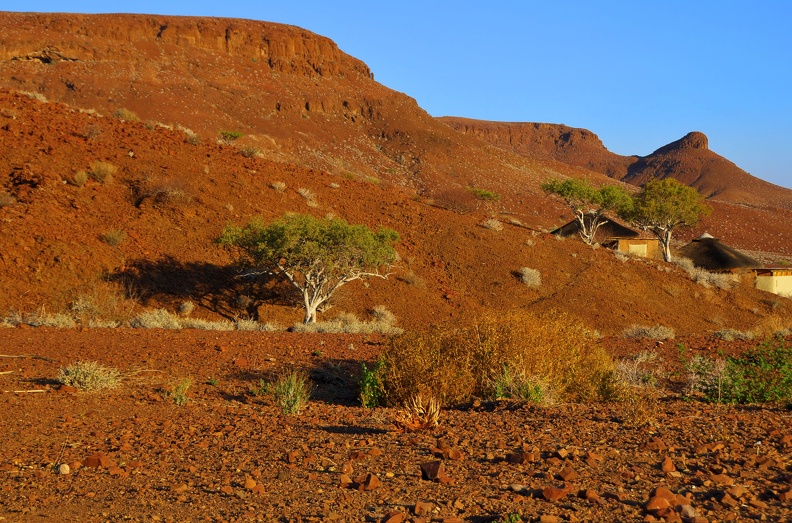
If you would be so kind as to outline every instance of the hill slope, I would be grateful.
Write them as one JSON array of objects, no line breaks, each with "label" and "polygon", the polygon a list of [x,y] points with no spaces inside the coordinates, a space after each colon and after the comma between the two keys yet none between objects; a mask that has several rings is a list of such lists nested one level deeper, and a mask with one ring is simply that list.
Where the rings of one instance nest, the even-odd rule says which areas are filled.
[{"label": "hill slope", "polygon": [[[237,280],[228,265],[233,257],[212,243],[227,222],[242,223],[258,213],[268,220],[289,211],[341,216],[352,222],[388,226],[400,232],[402,261],[396,279],[345,288],[329,314],[345,310],[364,315],[369,308],[383,303],[407,326],[424,327],[493,309],[565,310],[601,332],[614,333],[633,323],[666,324],[684,333],[728,327],[747,329],[785,312],[788,304],[746,286],[729,292],[697,286],[679,270],[659,262],[619,261],[608,250],[592,250],[575,241],[558,242],[540,231],[569,219],[568,211],[540,191],[538,185],[550,176],[579,176],[613,184],[605,175],[553,158],[529,158],[456,131],[418,108],[414,101],[373,81],[366,65],[339,52],[331,41],[297,28],[249,21],[115,15],[87,16],[0,13],[0,82],[16,90],[35,93],[31,97],[0,90],[0,185],[6,203],[0,208],[1,266],[0,310],[65,310],[122,288],[135,306],[165,306],[173,310],[188,298],[199,304],[199,316],[252,316],[286,325],[301,318],[299,306],[273,282],[250,283]],[[91,169],[95,161],[109,162],[118,168],[111,181],[75,184],[76,172]],[[122,106],[135,111],[146,123],[119,120],[76,108],[94,108],[109,115]],[[515,274],[522,266],[540,270],[542,286],[527,288]],[[235,144],[215,143],[218,129],[245,132]],[[742,213],[753,220],[759,210],[731,204],[715,214]],[[466,187],[493,190],[502,197],[496,201],[478,200]],[[155,121],[186,125],[198,131],[199,138],[159,125]],[[783,219],[783,214],[768,212],[761,225]],[[503,230],[481,226],[493,219]],[[54,102],[37,102],[40,92]],[[120,297],[110,308],[129,303]]]}]

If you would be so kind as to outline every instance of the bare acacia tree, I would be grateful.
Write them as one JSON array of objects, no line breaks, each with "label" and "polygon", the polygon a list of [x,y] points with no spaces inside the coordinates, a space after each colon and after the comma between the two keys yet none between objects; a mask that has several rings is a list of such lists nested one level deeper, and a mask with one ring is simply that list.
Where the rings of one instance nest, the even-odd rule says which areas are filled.
[{"label": "bare acacia tree", "polygon": [[237,247],[241,253],[240,262],[249,268],[282,275],[302,295],[305,311],[304,324],[316,322],[317,308],[329,299],[338,288],[351,281],[373,277],[387,278],[388,274],[379,271],[391,266],[397,256],[392,246],[400,237],[392,229],[382,228],[375,232],[363,225],[352,225],[341,219],[336,218],[328,220],[318,219],[308,215],[293,214],[285,216],[267,225],[260,219],[252,219],[245,227],[227,226],[218,241],[223,245]]},{"label": "bare acacia tree", "polygon": [[596,243],[595,237],[600,226],[608,222],[605,213],[610,212],[625,213],[631,205],[631,199],[628,193],[621,187],[617,185],[606,185],[597,189],[585,180],[572,178],[565,180],[549,180],[542,184],[541,188],[546,192],[560,197],[574,213],[579,227],[579,233],[584,242],[590,245]]}]

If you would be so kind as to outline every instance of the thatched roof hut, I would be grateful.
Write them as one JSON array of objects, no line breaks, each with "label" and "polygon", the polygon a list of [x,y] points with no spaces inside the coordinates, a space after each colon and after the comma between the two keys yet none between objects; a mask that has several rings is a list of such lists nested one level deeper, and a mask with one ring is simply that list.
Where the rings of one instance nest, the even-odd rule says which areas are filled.
[{"label": "thatched roof hut", "polygon": [[726,245],[719,240],[705,233],[678,251],[677,256],[687,258],[693,261],[694,265],[710,271],[735,271],[759,268],[763,265],[757,260],[733,248]]},{"label": "thatched roof hut", "polygon": [[[607,217],[607,221],[598,228],[594,241],[601,244],[609,240],[617,238],[655,238],[651,235],[648,235],[640,230],[634,229],[614,218]],[[579,220],[575,219],[566,224],[551,231],[552,234],[564,237],[578,236],[580,229]],[[590,217],[586,216],[587,223],[590,223]]]}]

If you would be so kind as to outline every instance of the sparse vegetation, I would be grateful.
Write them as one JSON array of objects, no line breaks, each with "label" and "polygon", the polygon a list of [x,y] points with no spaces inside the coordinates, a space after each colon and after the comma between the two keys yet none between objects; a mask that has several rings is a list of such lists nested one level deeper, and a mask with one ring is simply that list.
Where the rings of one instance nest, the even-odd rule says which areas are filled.
[{"label": "sparse vegetation", "polygon": [[725,341],[732,341],[736,340],[743,341],[750,341],[755,339],[755,334],[749,331],[741,331],[734,329],[724,329],[717,331],[713,334],[715,338],[721,339]]},{"label": "sparse vegetation", "polygon": [[279,181],[275,181],[270,184],[270,187],[278,192],[284,192],[287,186],[285,182]]},{"label": "sparse vegetation", "polygon": [[472,187],[468,187],[467,190],[473,194],[477,199],[487,201],[496,201],[500,200],[500,195],[493,191],[477,188]]},{"label": "sparse vegetation", "polygon": [[223,130],[218,132],[219,138],[221,142],[228,144],[232,143],[240,138],[245,135],[241,132]]},{"label": "sparse vegetation", "polygon": [[73,185],[77,187],[83,187],[87,181],[89,177],[88,173],[84,170],[79,170],[75,172],[75,173],[69,181]]},{"label": "sparse vegetation", "polygon": [[195,303],[190,300],[186,300],[180,304],[179,309],[179,313],[183,316],[190,316],[195,309]]},{"label": "sparse vegetation", "polygon": [[489,398],[495,398],[495,385],[506,365],[513,374],[531,377],[537,383],[545,383],[549,394],[561,400],[587,400],[599,397],[605,381],[612,372],[612,362],[603,348],[595,342],[595,335],[563,312],[550,312],[537,317],[519,310],[502,315],[488,315],[463,328],[451,330],[435,330],[427,334],[409,333],[393,339],[384,352],[386,398],[389,404],[399,404],[417,393],[435,396],[445,405],[463,402],[474,396]]},{"label": "sparse vegetation", "polygon": [[313,387],[308,376],[304,371],[298,370],[293,370],[282,374],[273,382],[269,388],[272,392],[277,404],[285,414],[295,415],[300,413],[305,407],[312,393]]},{"label": "sparse vegetation", "polygon": [[91,177],[98,182],[103,183],[110,183],[113,179],[113,175],[117,172],[118,168],[111,163],[103,161],[95,161],[90,169]]},{"label": "sparse vegetation", "polygon": [[96,391],[115,388],[119,386],[121,381],[121,373],[116,369],[106,366],[94,361],[79,361],[58,369],[57,379],[61,384],[69,386],[85,391]]},{"label": "sparse vegetation", "polygon": [[519,270],[519,277],[521,282],[530,287],[537,287],[542,285],[541,273],[536,269],[526,267],[521,267]]},{"label": "sparse vegetation", "polygon": [[642,351],[631,357],[620,360],[616,363],[614,371],[614,377],[618,380],[631,387],[652,388],[656,387],[659,381],[660,376],[660,372],[658,368],[659,360],[659,356],[656,352],[648,351]]},{"label": "sparse vegetation", "polygon": [[669,339],[673,339],[675,336],[675,332],[672,328],[664,326],[654,326],[632,325],[624,330],[621,335],[625,338],[643,338],[660,340]]},{"label": "sparse vegetation", "polygon": [[114,112],[113,117],[114,117],[123,121],[137,122],[141,121],[137,114],[130,110],[125,108],[119,108]]},{"label": "sparse vegetation", "polygon": [[187,396],[187,392],[192,385],[192,379],[188,377],[179,380],[174,384],[168,394],[174,403],[178,406],[186,406],[189,401],[189,397]]},{"label": "sparse vegetation", "polygon": [[671,262],[684,270],[692,280],[706,288],[713,286],[725,290],[732,288],[739,281],[737,276],[730,273],[714,273],[700,267],[696,267],[693,261],[687,258],[674,258]]},{"label": "sparse vegetation", "polygon": [[107,244],[111,246],[117,246],[121,244],[126,238],[126,233],[120,230],[116,229],[112,229],[107,231],[101,235],[101,240]]},{"label": "sparse vegetation", "polygon": [[257,157],[260,153],[259,149],[253,146],[246,146],[239,149],[242,156],[249,159]]},{"label": "sparse vegetation", "polygon": [[334,333],[357,334],[369,334],[376,333],[390,335],[396,335],[401,334],[403,330],[395,326],[395,316],[389,311],[385,310],[388,314],[383,314],[374,313],[374,320],[367,322],[361,321],[357,316],[351,313],[343,313],[339,314],[335,317],[325,321],[318,321],[306,324],[302,323],[293,325],[291,330],[295,332],[312,333]]},{"label": "sparse vegetation", "polygon": [[62,313],[48,313],[43,307],[40,310],[30,313],[11,312],[2,320],[10,326],[27,325],[33,327],[74,328],[76,325],[74,318],[70,315]]}]

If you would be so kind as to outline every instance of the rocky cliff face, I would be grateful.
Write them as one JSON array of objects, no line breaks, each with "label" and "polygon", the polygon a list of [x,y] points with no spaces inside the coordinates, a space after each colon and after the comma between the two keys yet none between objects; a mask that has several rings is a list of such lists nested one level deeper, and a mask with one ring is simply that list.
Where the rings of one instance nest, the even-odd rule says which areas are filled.
[{"label": "rocky cliff face", "polygon": [[266,63],[272,71],[307,76],[331,76],[362,75],[369,78],[371,72],[364,63],[341,52],[332,40],[297,27],[235,19],[197,18],[148,15],[81,15],[2,13],[4,29],[0,30],[0,61],[37,61],[44,64],[51,64],[63,61],[89,61],[116,60],[125,54],[135,54],[142,58],[156,59],[166,53],[171,56],[188,56],[195,50],[218,52],[231,56]]}]

